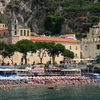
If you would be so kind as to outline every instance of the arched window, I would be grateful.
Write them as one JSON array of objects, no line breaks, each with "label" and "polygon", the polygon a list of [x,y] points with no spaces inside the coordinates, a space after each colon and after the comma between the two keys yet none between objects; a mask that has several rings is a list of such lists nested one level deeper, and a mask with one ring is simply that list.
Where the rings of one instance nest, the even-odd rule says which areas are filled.
[{"label": "arched window", "polygon": [[20,30],[20,34],[22,37],[23,33],[22,35],[22,30]]},{"label": "arched window", "polygon": [[17,35],[17,31],[15,31],[15,35]]},{"label": "arched window", "polygon": [[2,26],[5,27],[5,25]]},{"label": "arched window", "polygon": [[26,36],[26,30],[24,30],[24,36]]},{"label": "arched window", "polygon": [[15,19],[15,23],[16,25],[18,21]]},{"label": "arched window", "polygon": [[85,50],[87,51],[87,46],[85,46]]},{"label": "arched window", "polygon": [[27,36],[29,36],[29,30],[27,30]]},{"label": "arched window", "polygon": [[15,24],[15,29],[17,29],[17,26]]},{"label": "arched window", "polygon": [[23,65],[23,58],[21,58],[21,65]]}]

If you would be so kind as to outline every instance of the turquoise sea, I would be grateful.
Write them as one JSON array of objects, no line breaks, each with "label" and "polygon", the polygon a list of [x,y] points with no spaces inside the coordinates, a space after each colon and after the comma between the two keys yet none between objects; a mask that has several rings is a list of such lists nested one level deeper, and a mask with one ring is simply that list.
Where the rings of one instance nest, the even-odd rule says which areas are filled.
[{"label": "turquoise sea", "polygon": [[9,90],[0,90],[0,100],[100,100],[100,86],[64,86],[62,87],[57,87],[57,88],[52,90],[45,88],[41,87],[35,88],[13,88]]}]

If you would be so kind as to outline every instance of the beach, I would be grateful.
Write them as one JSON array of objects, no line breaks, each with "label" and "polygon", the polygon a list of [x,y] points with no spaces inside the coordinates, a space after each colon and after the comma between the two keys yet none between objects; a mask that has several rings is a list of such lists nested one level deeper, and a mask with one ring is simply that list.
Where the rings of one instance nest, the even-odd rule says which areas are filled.
[{"label": "beach", "polygon": [[36,87],[40,86],[45,87],[52,86],[56,87],[54,86],[65,85],[76,86],[91,85],[96,85],[100,84],[100,81],[98,80],[88,78],[90,77],[80,76],[38,76],[36,77],[28,77],[28,79],[26,78],[25,80],[25,78],[17,80],[14,79],[16,78],[9,80],[0,80],[0,87],[1,89],[5,89],[8,88],[6,89],[13,87]]}]

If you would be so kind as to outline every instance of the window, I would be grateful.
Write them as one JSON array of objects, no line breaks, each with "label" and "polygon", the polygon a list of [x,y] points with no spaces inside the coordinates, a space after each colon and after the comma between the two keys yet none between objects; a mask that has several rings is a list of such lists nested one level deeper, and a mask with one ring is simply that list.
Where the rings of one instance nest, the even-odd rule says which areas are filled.
[{"label": "window", "polygon": [[75,54],[75,57],[77,57],[77,54]]},{"label": "window", "polygon": [[76,51],[78,49],[76,45]]},{"label": "window", "polygon": [[97,45],[97,50],[99,50],[100,49],[100,45],[98,43]]},{"label": "window", "polygon": [[92,30],[92,35],[94,35],[94,30]]},{"label": "window", "polygon": [[20,34],[22,37],[23,33],[22,35],[22,30],[20,30]]},{"label": "window", "polygon": [[4,31],[4,36],[6,36],[6,33]]},{"label": "window", "polygon": [[85,50],[87,51],[87,46],[85,46]]},{"label": "window", "polygon": [[70,45],[69,49],[71,50],[72,49]]},{"label": "window", "polygon": [[8,33],[10,37],[11,35],[10,31],[9,33]]},{"label": "window", "polygon": [[94,33],[91,34],[94,35]]},{"label": "window", "polygon": [[27,36],[29,36],[29,30],[27,30]]},{"label": "window", "polygon": [[29,33],[27,33],[27,36],[29,36]]},{"label": "window", "polygon": [[24,36],[26,36],[26,30],[24,30]]},{"label": "window", "polygon": [[23,65],[23,58],[21,58],[21,65]]},{"label": "window", "polygon": [[17,31],[15,31],[15,35],[17,35]]},{"label": "window", "polygon": [[17,20],[15,20],[15,25],[17,22]]},{"label": "window", "polygon": [[17,29],[16,25],[15,24],[15,29]]},{"label": "window", "polygon": [[27,30],[28,35],[29,34],[29,30]]},{"label": "window", "polygon": [[88,57],[91,58],[91,56]]}]

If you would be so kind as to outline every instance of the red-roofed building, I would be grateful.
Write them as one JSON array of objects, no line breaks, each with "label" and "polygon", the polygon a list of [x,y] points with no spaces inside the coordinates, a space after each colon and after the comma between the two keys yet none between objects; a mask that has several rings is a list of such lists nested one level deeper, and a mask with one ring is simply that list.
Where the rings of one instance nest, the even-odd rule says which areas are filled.
[{"label": "red-roofed building", "polygon": [[[73,39],[73,38],[61,38],[61,37],[47,37],[47,36],[40,36],[39,38],[38,36],[31,36],[30,39],[35,42],[37,41],[37,42],[39,41],[39,42],[55,42],[55,43],[59,43],[65,46],[65,48],[74,52],[75,59],[78,59],[76,62],[79,62],[79,59],[80,59],[80,41],[76,39]],[[59,63],[61,61],[63,60],[63,57],[62,56],[60,56],[56,58],[56,61]],[[47,61],[48,59],[47,58],[44,58],[44,61]],[[50,58],[49,59],[50,59]]]},{"label": "red-roofed building", "polygon": [[[65,46],[65,48],[74,52],[75,58],[76,59],[80,59],[80,41],[79,41],[76,39],[74,34],[70,34],[66,35],[63,37],[55,37],[39,36],[31,36],[31,33],[29,28],[25,27],[22,26],[18,24],[18,20],[16,18],[15,16],[14,18],[10,19],[12,18],[9,19],[8,24],[8,29],[5,24],[0,24],[0,41],[3,41],[4,39],[4,42],[9,43],[15,43],[19,41],[20,40],[25,39],[32,40],[33,42],[37,41],[42,42],[52,42],[59,43]],[[29,52],[27,56],[28,62],[30,64],[34,63],[32,62],[39,63],[40,63],[40,60],[38,56],[38,53],[34,53],[32,56]],[[14,63],[20,64],[21,60],[22,61],[24,62],[23,57],[23,55],[17,52],[17,53],[14,54],[13,59],[15,61]],[[50,55],[49,57],[47,53],[46,53],[44,58],[43,59],[43,63],[46,63],[51,60]],[[59,55],[59,56],[55,58],[55,61],[58,63],[60,63],[61,60],[62,62],[64,58],[62,57],[64,56]],[[6,62],[10,62],[11,61],[7,59],[7,60],[5,59]],[[79,60],[78,61],[79,63]]]},{"label": "red-roofed building", "polygon": [[6,24],[2,23],[0,23],[0,41],[4,41],[8,42],[8,39],[4,37],[8,37],[9,36],[8,32],[8,28],[7,28]]},{"label": "red-roofed building", "polygon": [[46,37],[48,36],[40,37],[42,36],[39,37],[31,36],[31,40],[34,41],[41,41],[54,42],[60,42],[73,43],[80,43],[80,41],[76,40],[77,39],[67,38],[55,37]]}]

